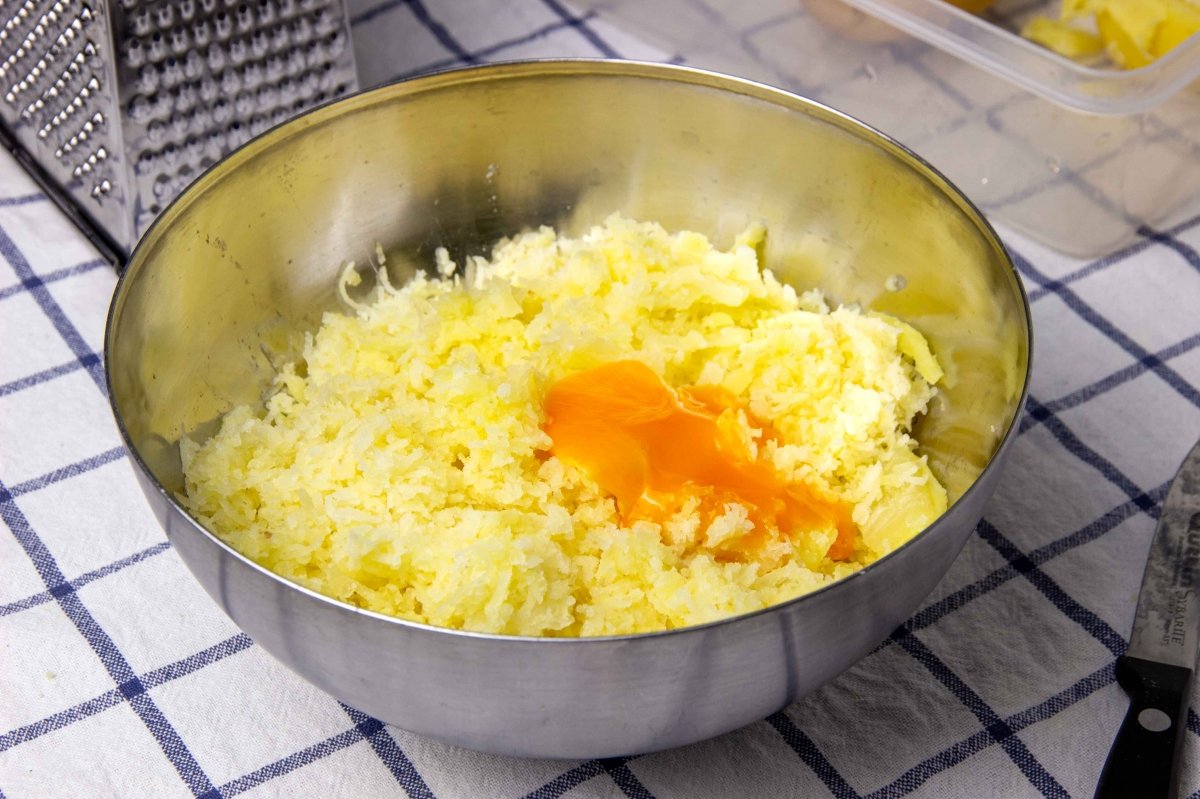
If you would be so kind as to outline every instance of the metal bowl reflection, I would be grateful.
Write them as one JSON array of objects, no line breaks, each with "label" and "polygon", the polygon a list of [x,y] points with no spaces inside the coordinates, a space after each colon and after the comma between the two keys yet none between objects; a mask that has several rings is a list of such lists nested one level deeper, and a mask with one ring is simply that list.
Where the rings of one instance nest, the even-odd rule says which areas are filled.
[{"label": "metal bowl reflection", "polygon": [[[165,212],[136,248],[109,310],[106,365],[113,404],[144,489],[177,552],[218,604],[267,651],[328,693],[390,723],[467,747],[515,755],[578,758],[652,751],[710,737],[762,718],[829,680],[865,654],[910,614],[945,573],[979,518],[998,477],[1028,381],[1030,326],[1027,302],[1003,246],[975,209],[931,167],[881,134],[822,106],[764,86],[692,69],[624,62],[522,62],[444,73],[379,88],[315,110],[259,137],[203,175]],[[401,273],[430,264],[435,247],[447,246],[453,256],[479,252],[497,238],[543,223],[574,233],[614,211],[727,241],[753,220],[768,225],[767,263],[781,279],[900,316],[924,331],[947,370],[946,385],[916,432],[954,504],[942,518],[895,553],[823,590],[754,614],[670,632],[609,638],[533,639],[458,632],[364,612],[281,579],[233,551],[189,517],[174,499],[182,485],[177,444],[182,433],[204,435],[231,406],[260,400],[273,366],[335,303],[335,274],[344,260],[365,260],[380,241]]]}]

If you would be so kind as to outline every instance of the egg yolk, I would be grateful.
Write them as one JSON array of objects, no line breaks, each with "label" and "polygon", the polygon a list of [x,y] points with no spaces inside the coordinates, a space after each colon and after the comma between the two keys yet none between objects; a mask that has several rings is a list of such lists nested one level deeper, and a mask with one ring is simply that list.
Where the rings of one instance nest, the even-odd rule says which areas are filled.
[{"label": "egg yolk", "polygon": [[641,519],[662,523],[692,498],[697,498],[703,527],[724,513],[727,503],[744,505],[754,528],[750,533],[720,547],[722,559],[748,559],[774,536],[791,535],[803,530],[837,528],[837,537],[826,554],[833,560],[850,559],[858,536],[847,505],[802,483],[785,481],[770,464],[756,459],[744,441],[737,414],[740,409],[762,433],[762,440],[779,439],[775,430],[751,416],[733,393],[719,386],[690,386],[674,391],[644,363],[626,359],[572,374],[551,385],[545,400],[546,423],[544,429],[552,440],[552,454],[585,470],[605,492],[614,496],[625,523]]}]

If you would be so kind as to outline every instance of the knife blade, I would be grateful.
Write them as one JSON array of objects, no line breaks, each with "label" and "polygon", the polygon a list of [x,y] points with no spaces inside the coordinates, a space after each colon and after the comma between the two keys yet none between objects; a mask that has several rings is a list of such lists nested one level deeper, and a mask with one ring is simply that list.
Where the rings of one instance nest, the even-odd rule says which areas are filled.
[{"label": "knife blade", "polygon": [[1181,745],[1184,739],[1190,687],[1200,638],[1200,511],[1200,441],[1183,461],[1163,504],[1148,556],[1128,650],[1116,661],[1117,682],[1130,696],[1131,704],[1105,763],[1095,795],[1096,799],[1168,798],[1176,796]]}]

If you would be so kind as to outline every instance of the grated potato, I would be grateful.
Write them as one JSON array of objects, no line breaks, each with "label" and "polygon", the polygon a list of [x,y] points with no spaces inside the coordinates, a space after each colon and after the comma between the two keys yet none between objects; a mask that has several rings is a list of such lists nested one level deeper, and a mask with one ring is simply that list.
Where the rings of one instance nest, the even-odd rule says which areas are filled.
[{"label": "grated potato", "polygon": [[[925,408],[942,373],[921,334],[893,317],[828,306],[817,290],[799,294],[759,266],[755,248],[764,231],[752,228],[728,251],[715,250],[704,236],[614,216],[576,240],[544,228],[497,243],[490,259],[475,258],[462,270],[440,251],[437,278],[420,275],[398,290],[381,280],[372,301],[349,314],[328,314],[307,341],[303,362],[283,368],[263,412],[240,406],[227,414],[218,433],[201,445],[184,439],[185,505],[198,519],[239,551],[290,580],[357,606],[439,626],[529,636],[585,636],[644,632],[697,624],[766,607],[823,586],[862,567],[905,542],[944,511],[948,500],[906,431]],[[662,525],[642,520],[623,526],[614,503],[584,472],[550,455],[541,404],[548,386],[568,373],[623,359],[642,360],[672,385],[720,384],[746,399],[752,415],[769,421],[784,441],[757,442],[780,475],[808,483],[849,504],[862,538],[851,562],[833,562],[825,554],[836,534],[832,527],[779,534],[754,562],[722,561],[708,547],[745,530],[746,509],[732,504],[706,527],[687,505]],[[355,285],[358,276],[349,269],[340,285]]]}]

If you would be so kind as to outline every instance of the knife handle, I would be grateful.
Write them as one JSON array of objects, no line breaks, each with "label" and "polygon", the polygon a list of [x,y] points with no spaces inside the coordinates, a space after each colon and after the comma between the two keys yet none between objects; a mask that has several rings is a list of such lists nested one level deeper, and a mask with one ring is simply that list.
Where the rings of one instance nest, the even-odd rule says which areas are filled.
[{"label": "knife handle", "polygon": [[1130,695],[1131,703],[1102,772],[1094,799],[1170,799],[1176,796],[1180,761],[1179,753],[1185,736],[1186,717],[1192,673],[1190,669],[1124,655],[1116,661],[1117,682]]}]

